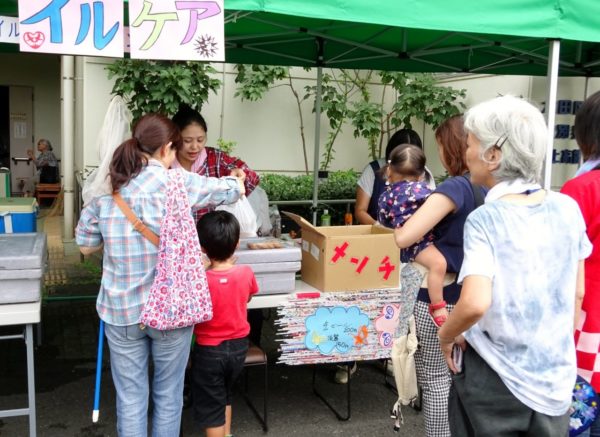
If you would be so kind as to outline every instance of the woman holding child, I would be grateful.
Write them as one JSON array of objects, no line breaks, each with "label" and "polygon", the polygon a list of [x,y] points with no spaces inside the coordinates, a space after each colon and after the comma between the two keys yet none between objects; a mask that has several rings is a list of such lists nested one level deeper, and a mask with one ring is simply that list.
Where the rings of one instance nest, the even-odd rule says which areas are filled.
[{"label": "woman holding child", "polygon": [[547,128],[541,112],[526,101],[510,96],[502,96],[475,106],[465,114],[465,128],[468,133],[466,159],[473,182],[489,188],[484,204],[468,217],[464,231],[464,259],[459,276],[462,287],[460,298],[445,324],[439,329],[439,343],[450,369],[454,372],[448,412],[452,436],[522,435],[563,437],[568,434],[569,410],[576,374],[575,349],[572,335],[583,295],[583,260],[591,253],[591,246],[585,232],[585,225],[577,204],[565,195],[542,189],[539,183],[546,149]]},{"label": "woman holding child", "polygon": [[[140,315],[154,279],[157,261],[157,247],[138,232],[126,217],[111,195],[97,196],[83,209],[76,232],[77,243],[85,255],[103,249],[103,274],[97,302],[97,312],[105,324],[105,330],[110,350],[112,375],[117,394],[117,427],[119,436],[147,436],[148,397],[150,392],[148,377],[148,365],[151,357],[154,367],[151,395],[154,406],[152,416],[152,436],[172,437],[179,435],[182,401],[184,370],[189,356],[192,327],[161,331],[139,324]],[[119,193],[134,214],[155,234],[159,234],[167,198],[168,170],[175,158],[176,151],[182,140],[176,124],[160,114],[148,114],[139,119],[133,129],[132,137],[117,148],[110,163],[110,181],[113,192]],[[244,193],[243,174],[238,177],[209,178],[183,171],[184,184],[192,210],[234,202]]]},{"label": "woman holding child", "polygon": [[[440,125],[435,133],[440,159],[450,177],[437,187],[412,216],[401,227],[397,227],[394,232],[397,245],[402,249],[412,246],[433,230],[433,247],[442,254],[446,262],[446,270],[451,273],[459,273],[463,258],[463,228],[467,217],[476,207],[476,198],[483,197],[482,188],[472,186],[467,171],[465,156],[466,144],[462,116],[454,116]],[[447,409],[447,400],[451,381],[449,372],[443,356],[440,351],[437,336],[439,327],[434,320],[442,323],[457,301],[460,294],[460,288],[455,282],[443,287],[442,300],[432,299],[427,288],[423,288],[419,291],[415,305],[415,315],[417,335],[420,346],[415,355],[418,382],[422,392],[427,437],[443,437],[450,436]]]}]

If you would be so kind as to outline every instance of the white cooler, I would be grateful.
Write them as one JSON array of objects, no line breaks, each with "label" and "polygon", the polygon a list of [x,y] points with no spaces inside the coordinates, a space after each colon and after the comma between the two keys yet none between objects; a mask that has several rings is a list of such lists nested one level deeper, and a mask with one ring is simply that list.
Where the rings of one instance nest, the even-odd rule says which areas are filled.
[{"label": "white cooler", "polygon": [[275,240],[272,238],[252,238],[240,240],[240,246],[233,256],[237,257],[236,264],[245,264],[251,267],[255,275],[259,288],[258,294],[271,294],[288,293],[294,291],[295,287],[295,279],[296,273],[301,269],[301,249],[294,241],[276,240],[284,247],[276,249],[248,249],[247,243],[270,241]]}]

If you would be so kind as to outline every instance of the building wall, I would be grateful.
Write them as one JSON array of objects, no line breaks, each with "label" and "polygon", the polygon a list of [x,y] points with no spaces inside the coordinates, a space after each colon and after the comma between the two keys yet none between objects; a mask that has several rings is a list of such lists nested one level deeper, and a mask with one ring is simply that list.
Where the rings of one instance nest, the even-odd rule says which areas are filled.
[{"label": "building wall", "polygon": [[[208,123],[208,145],[214,145],[219,137],[238,143],[233,153],[246,161],[251,168],[265,172],[303,173],[305,167],[302,146],[298,108],[289,87],[283,84],[268,91],[262,99],[256,102],[242,101],[234,95],[236,91],[235,76],[232,65],[217,64],[218,75],[225,85],[215,94],[211,94],[201,111]],[[83,168],[90,169],[98,165],[96,140],[110,97],[112,82],[108,80],[104,68],[109,59],[83,58],[77,72],[83,83],[81,88],[83,105],[79,113],[81,129]],[[467,90],[465,102],[467,107],[499,95],[511,94],[524,97],[541,106],[546,94],[546,77],[477,75],[473,76],[447,78],[441,81],[442,85]],[[366,140],[354,138],[352,125],[345,125],[335,144],[335,158],[330,170],[350,169],[361,170],[369,161]],[[428,161],[428,165],[435,175],[443,175],[445,172],[438,158],[437,146],[432,128],[416,121],[412,126],[422,136]],[[302,102],[302,113],[309,171],[313,169],[315,120],[312,110],[312,99]],[[564,78],[559,81],[559,99],[583,100],[585,78]],[[316,70],[292,69],[294,89],[303,96],[305,87],[316,83]],[[577,164],[553,164],[553,187],[558,188],[575,173]],[[327,138],[329,128],[327,118],[323,114],[320,121],[320,139],[321,149]],[[576,148],[575,140],[556,140],[556,149]],[[382,98],[383,87],[372,83],[371,90],[375,102]],[[600,79],[589,79],[587,96],[600,88]],[[573,116],[557,115],[557,123],[572,124]],[[396,96],[387,90],[385,101],[390,106]]]},{"label": "building wall", "polygon": [[1,53],[0,58],[0,86],[27,86],[33,88],[34,101],[33,134],[34,140],[31,147],[35,149],[34,145],[38,138],[48,138],[54,146],[54,151],[58,158],[61,154],[60,99],[60,57],[55,55],[33,54],[27,54],[23,53],[15,54]]}]

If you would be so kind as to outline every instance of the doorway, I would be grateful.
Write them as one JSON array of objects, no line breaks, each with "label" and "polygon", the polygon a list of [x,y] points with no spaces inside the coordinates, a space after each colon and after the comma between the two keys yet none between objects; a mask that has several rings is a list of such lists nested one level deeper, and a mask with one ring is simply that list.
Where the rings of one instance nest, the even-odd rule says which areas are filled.
[{"label": "doorway", "polygon": [[11,187],[12,195],[17,196],[32,195],[34,188],[34,178],[36,174],[35,166],[27,157],[27,149],[34,149],[33,126],[33,88],[21,86],[1,86],[0,91],[0,139],[8,148],[8,157],[3,157],[0,148],[0,158],[4,163],[7,159],[11,175]]}]

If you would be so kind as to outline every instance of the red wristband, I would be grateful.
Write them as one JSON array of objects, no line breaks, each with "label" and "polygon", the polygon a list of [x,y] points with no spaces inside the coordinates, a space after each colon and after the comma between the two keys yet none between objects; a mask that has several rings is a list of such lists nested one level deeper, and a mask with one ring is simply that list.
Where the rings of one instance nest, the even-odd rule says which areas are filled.
[{"label": "red wristband", "polygon": [[432,303],[429,304],[429,309],[433,311],[441,309],[446,308],[447,304],[445,300],[443,300],[439,302],[434,304]]}]

